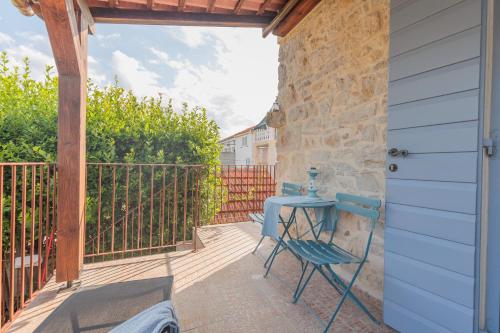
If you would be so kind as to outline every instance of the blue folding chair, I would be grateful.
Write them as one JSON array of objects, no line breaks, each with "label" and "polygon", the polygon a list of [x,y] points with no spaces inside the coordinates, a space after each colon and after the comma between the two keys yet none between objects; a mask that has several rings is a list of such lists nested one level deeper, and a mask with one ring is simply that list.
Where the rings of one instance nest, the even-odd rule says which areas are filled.
[{"label": "blue folding chair", "polygon": [[[289,249],[306,262],[302,269],[302,273],[293,296],[293,303],[297,302],[310,280],[313,274],[317,271],[331,284],[341,297],[330,320],[325,328],[324,332],[328,331],[332,325],[346,298],[348,297],[364,312],[368,315],[371,320],[378,324],[380,323],[369,311],[363,303],[352,293],[351,289],[354,283],[367,259],[376,223],[379,217],[379,209],[381,205],[381,201],[379,200],[342,193],[338,193],[336,196],[338,202],[335,205],[335,224],[340,216],[340,212],[346,212],[369,219],[371,223],[370,230],[366,244],[364,255],[361,257],[355,255],[337,245],[333,241],[333,231],[328,242],[312,240],[291,239],[287,243]],[[333,265],[357,264],[358,266],[350,282],[347,285],[334,270]],[[305,280],[304,279],[309,265],[313,266],[311,271]]]},{"label": "blue folding chair", "polygon": [[[297,184],[284,182],[282,185],[281,190],[281,194],[284,196],[300,196],[303,188],[301,185]],[[249,216],[252,221],[258,223],[262,225],[264,221],[264,214],[262,213],[250,213]],[[256,254],[255,253],[265,237],[263,235],[255,248],[252,253],[252,254]],[[279,223],[284,224],[284,221],[280,215],[280,219]]]}]

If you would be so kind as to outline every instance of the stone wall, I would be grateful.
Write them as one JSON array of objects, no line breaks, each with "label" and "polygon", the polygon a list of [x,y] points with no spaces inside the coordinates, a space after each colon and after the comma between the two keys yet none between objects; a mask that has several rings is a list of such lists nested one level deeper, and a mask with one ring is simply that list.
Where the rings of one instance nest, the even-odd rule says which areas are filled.
[{"label": "stone wall", "polygon": [[[291,181],[307,184],[306,170],[311,166],[317,166],[321,172],[318,183],[321,195],[332,195],[340,191],[384,199],[385,189],[386,134],[387,114],[387,73],[389,29],[389,0],[323,0],[296,28],[285,37],[280,39],[279,68],[279,105],[286,114],[286,126],[279,129],[277,146],[278,160],[278,182]],[[368,264],[360,277],[358,286],[375,297],[382,298],[383,286],[383,216],[375,236]],[[348,217],[339,225],[336,240],[346,248],[361,254],[366,240],[368,223]]]}]

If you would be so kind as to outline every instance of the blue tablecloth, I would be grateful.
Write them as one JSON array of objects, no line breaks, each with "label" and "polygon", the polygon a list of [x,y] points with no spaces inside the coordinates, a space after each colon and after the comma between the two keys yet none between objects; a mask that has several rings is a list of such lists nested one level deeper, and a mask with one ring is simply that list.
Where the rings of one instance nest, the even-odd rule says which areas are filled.
[{"label": "blue tablecloth", "polygon": [[[304,205],[307,206],[310,204],[310,208],[314,208],[317,221],[323,221],[325,224],[323,230],[333,231],[335,227],[334,204],[331,200],[320,198],[313,198],[306,196],[273,196],[266,199],[264,203],[264,219],[262,231],[262,235],[272,237],[277,240],[279,236],[278,231],[279,216],[282,206]],[[315,208],[314,203],[327,203],[325,202],[333,203],[325,208]]]}]

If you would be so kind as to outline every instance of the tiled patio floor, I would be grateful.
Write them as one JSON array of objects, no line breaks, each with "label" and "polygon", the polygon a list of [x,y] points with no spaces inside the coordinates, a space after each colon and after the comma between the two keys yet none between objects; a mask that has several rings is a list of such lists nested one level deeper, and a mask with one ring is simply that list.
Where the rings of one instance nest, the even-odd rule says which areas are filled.
[{"label": "tiled patio floor", "polygon": [[[295,305],[291,303],[291,294],[299,275],[299,263],[288,253],[284,253],[278,257],[268,278],[262,278],[264,257],[271,251],[274,242],[266,240],[256,255],[250,254],[259,239],[259,226],[251,223],[240,223],[236,224],[212,226],[201,228],[200,237],[205,246],[196,253],[187,251],[88,265],[84,269],[81,281],[81,288],[104,285],[109,283],[153,278],[169,275],[174,275],[174,294],[173,299],[183,332],[321,332],[338,298],[334,290],[318,275],[310,282],[313,287],[306,290],[300,302]],[[24,310],[8,332],[31,332],[74,291],[57,292],[62,285],[50,282],[28,308]],[[392,332],[389,328],[376,326],[348,300],[334,326],[333,332]],[[366,296],[362,296],[378,318],[381,318],[381,305]]]}]

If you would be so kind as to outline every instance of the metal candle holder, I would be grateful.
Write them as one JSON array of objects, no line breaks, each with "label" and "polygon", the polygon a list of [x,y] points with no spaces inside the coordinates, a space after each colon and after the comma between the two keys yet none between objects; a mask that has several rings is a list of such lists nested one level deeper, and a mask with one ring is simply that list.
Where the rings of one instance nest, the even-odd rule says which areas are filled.
[{"label": "metal candle holder", "polygon": [[307,172],[307,173],[309,177],[308,196],[308,197],[317,198],[318,196],[317,194],[318,190],[315,185],[315,180],[319,173],[319,172],[315,167],[311,167]]}]

